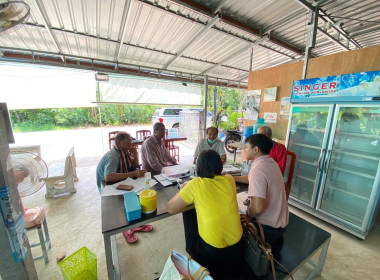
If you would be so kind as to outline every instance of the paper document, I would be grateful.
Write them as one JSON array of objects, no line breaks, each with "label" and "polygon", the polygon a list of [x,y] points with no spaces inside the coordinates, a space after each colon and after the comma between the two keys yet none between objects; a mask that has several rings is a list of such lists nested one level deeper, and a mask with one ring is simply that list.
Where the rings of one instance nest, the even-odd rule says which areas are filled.
[{"label": "paper document", "polygon": [[190,175],[190,170],[187,168],[183,166],[179,165],[176,165],[172,166],[168,166],[163,168],[163,170],[166,176],[170,177],[174,177],[181,178],[186,177]]},{"label": "paper document", "polygon": [[236,173],[240,173],[241,171],[240,169],[234,166],[227,164],[226,163],[223,167],[223,171],[227,173],[232,173],[230,174]]},{"label": "paper document", "polygon": [[[156,180],[152,179],[151,178],[151,173],[147,172],[144,177],[133,180],[132,178],[128,178],[125,180],[116,183],[111,185],[106,185],[101,194],[101,196],[121,195],[122,194],[128,192],[136,192],[136,194],[140,194],[146,187],[147,189],[146,181],[148,178],[149,182],[149,187],[150,187],[154,186],[157,182]],[[135,187],[130,191],[122,190],[117,190],[116,187],[121,184],[131,185]]]},{"label": "paper document", "polygon": [[154,176],[159,182],[160,183],[165,187],[175,184],[177,181],[173,179],[169,179],[165,174],[159,174],[161,175],[156,175]]}]

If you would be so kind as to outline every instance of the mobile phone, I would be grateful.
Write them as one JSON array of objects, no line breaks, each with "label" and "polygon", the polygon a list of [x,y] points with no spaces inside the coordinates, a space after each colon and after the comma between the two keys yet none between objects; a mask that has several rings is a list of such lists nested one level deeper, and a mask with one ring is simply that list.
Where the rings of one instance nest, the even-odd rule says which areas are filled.
[{"label": "mobile phone", "polygon": [[127,185],[121,184],[117,186],[116,189],[121,190],[125,190],[130,191],[135,187],[131,185]]}]

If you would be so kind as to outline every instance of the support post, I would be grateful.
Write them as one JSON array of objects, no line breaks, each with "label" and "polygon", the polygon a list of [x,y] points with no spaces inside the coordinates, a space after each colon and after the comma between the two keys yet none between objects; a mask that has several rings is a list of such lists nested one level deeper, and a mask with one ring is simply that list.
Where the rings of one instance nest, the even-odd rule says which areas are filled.
[{"label": "support post", "polygon": [[310,14],[310,18],[309,25],[307,42],[305,51],[304,62],[303,70],[302,75],[302,79],[306,78],[308,63],[308,61],[310,57],[312,48],[316,47],[315,46],[316,37],[318,25],[319,9],[317,6],[314,11]]},{"label": "support post", "polygon": [[214,124],[216,127],[217,123],[217,85],[215,85],[214,90]]},{"label": "support post", "polygon": [[206,136],[207,120],[207,109],[208,91],[208,77],[206,74],[204,77],[204,84],[205,88],[204,95],[204,114],[203,119],[204,117],[203,130],[203,138],[207,137]]}]

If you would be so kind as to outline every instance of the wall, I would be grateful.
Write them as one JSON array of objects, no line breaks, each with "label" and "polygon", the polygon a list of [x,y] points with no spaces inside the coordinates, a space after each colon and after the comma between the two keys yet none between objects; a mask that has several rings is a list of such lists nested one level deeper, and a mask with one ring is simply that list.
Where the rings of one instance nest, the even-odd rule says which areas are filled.
[{"label": "wall", "polygon": [[[248,90],[261,89],[262,93],[262,100],[261,100],[259,117],[263,117],[265,112],[277,112],[277,123],[273,124],[267,124],[273,129],[273,137],[283,140],[286,139],[288,120],[280,118],[280,108],[281,98],[286,97],[290,97],[293,80],[300,80],[302,76],[303,61],[300,61],[267,69],[249,73],[248,86]],[[380,45],[366,48],[343,52],[327,56],[309,59],[308,69],[306,79],[311,78],[322,77],[341,74],[356,73],[356,72],[380,70]],[[277,87],[277,98],[275,102],[262,102],[263,98],[264,88]],[[252,125],[255,121],[246,120],[246,125]]]}]

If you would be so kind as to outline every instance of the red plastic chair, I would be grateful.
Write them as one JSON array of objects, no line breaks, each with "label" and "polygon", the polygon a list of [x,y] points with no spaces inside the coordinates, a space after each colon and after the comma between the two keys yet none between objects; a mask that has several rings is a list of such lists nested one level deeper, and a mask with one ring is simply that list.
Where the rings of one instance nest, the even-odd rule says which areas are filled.
[{"label": "red plastic chair", "polygon": [[151,131],[149,130],[138,130],[140,131],[136,131],[136,139],[140,139],[142,140],[145,138],[143,137],[150,136],[151,136]]},{"label": "red plastic chair", "polygon": [[288,150],[287,151],[287,159],[286,168],[284,174],[285,189],[287,198],[288,201],[289,197],[291,189],[293,175],[296,158],[296,154],[295,153]]},{"label": "red plastic chair", "polygon": [[169,152],[172,158],[176,159],[178,163],[180,161],[179,158],[179,146],[174,145],[174,141],[166,140],[167,144],[167,148],[169,149]]},{"label": "red plastic chair", "polygon": [[112,131],[114,132],[109,132],[109,149],[111,149],[115,142],[115,138],[116,134],[120,131]]}]

